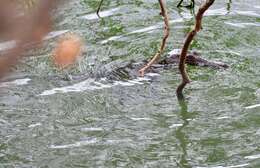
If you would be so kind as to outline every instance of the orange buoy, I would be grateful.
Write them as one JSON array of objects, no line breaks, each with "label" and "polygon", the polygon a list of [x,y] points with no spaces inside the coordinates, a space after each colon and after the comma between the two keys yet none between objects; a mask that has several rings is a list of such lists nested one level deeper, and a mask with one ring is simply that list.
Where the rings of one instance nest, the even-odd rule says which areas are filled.
[{"label": "orange buoy", "polygon": [[79,56],[81,52],[83,44],[82,43],[82,42],[78,36],[73,34],[68,34],[66,35],[60,39],[53,53],[53,61],[56,66],[62,69],[74,64]]}]

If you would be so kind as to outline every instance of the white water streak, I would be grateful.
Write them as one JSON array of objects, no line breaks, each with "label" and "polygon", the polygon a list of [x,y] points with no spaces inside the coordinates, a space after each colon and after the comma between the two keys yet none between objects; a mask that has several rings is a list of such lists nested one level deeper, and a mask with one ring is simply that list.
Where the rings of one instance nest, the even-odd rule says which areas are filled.
[{"label": "white water streak", "polygon": [[43,91],[40,95],[40,96],[44,96],[51,95],[59,93],[78,92],[82,92],[88,90],[98,90],[107,88],[111,88],[115,86],[133,86],[137,84],[140,85],[144,84],[144,81],[148,81],[152,80],[146,77],[139,77],[137,78],[132,80],[124,81],[114,81],[113,83],[107,84],[103,84],[99,82],[96,81],[92,78],[86,80],[69,86],[59,87],[48,90]]},{"label": "white water streak", "polygon": [[[4,51],[14,48],[16,45],[16,41],[14,40],[10,40],[12,41],[8,41],[0,43],[0,52],[3,51]],[[48,40],[56,37],[66,33],[70,31],[68,30],[61,30],[57,31],[54,31],[47,34],[43,39],[44,40]]]},{"label": "white water streak", "polygon": [[99,142],[95,139],[91,139],[93,140],[88,140],[76,142],[71,144],[63,145],[52,145],[48,148],[55,149],[61,149],[74,148],[84,146],[93,144]]},{"label": "white water streak", "polygon": [[25,79],[17,79],[12,81],[6,82],[4,82],[0,83],[0,87],[4,87],[17,86],[29,84],[27,83],[32,80],[28,78],[23,78]]},{"label": "white water streak", "polygon": [[256,159],[260,159],[260,154],[255,155],[247,156],[244,158],[247,159],[253,160]]},{"label": "white water streak", "polygon": [[259,107],[260,107],[260,104],[255,104],[257,105],[253,105],[245,107],[245,109],[253,109]]},{"label": "white water streak", "polygon": [[246,163],[244,164],[239,165],[227,166],[221,166],[207,167],[195,167],[198,168],[241,168],[245,167],[249,165],[250,164]]},{"label": "white water streak", "polygon": [[[100,17],[104,18],[105,17],[112,16],[110,15],[116,14],[114,13],[120,9],[121,8],[115,8],[108,10],[99,12]],[[91,20],[99,19],[99,18],[96,13],[92,13],[92,14],[85,15],[81,17],[82,19]]]}]

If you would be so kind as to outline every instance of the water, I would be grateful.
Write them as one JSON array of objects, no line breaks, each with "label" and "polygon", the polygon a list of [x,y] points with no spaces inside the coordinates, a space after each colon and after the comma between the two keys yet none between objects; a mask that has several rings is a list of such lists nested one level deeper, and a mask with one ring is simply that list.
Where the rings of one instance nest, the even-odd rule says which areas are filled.
[{"label": "water", "polygon": [[[22,61],[15,73],[8,77],[0,86],[1,91],[0,104],[0,167],[27,167],[53,168],[58,167],[165,167],[192,168],[260,168],[260,117],[259,113],[260,93],[260,47],[260,5],[258,1],[248,0],[238,0],[231,3],[227,0],[217,1],[207,13],[203,25],[203,30],[198,35],[192,45],[192,49],[199,51],[204,58],[229,64],[230,68],[226,70],[215,70],[189,66],[188,70],[193,82],[185,89],[186,103],[178,102],[175,95],[175,90],[180,81],[180,76],[176,68],[162,71],[158,74],[151,74],[144,77],[131,80],[119,80],[112,82],[108,82],[105,77],[96,79],[92,78],[69,81],[64,80],[65,73],[58,71],[52,64],[49,57],[57,36],[61,36],[68,31],[76,33],[82,36],[86,43],[82,58],[75,67],[65,72],[73,75],[98,72],[104,65],[112,68],[120,63],[134,59],[138,61],[151,57],[156,52],[162,36],[163,21],[159,15],[159,7],[156,0],[134,1],[127,0],[117,1],[107,0],[102,8],[103,19],[99,20],[94,14],[97,3],[91,0],[72,0],[62,7],[57,14],[54,33],[50,34],[45,40],[45,48],[28,53],[33,56]],[[169,52],[180,48],[186,33],[191,27],[193,23],[193,17],[189,10],[180,10],[176,9],[177,1],[167,1],[170,15],[171,33],[164,56]],[[10,42],[6,45],[0,45],[3,50],[10,47]]]}]

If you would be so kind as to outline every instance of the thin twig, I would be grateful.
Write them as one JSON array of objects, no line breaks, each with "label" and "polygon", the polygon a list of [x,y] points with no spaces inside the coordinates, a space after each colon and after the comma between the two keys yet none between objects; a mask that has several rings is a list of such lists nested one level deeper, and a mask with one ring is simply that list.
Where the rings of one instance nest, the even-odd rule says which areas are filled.
[{"label": "thin twig", "polygon": [[183,1],[184,0],[181,0],[178,4],[177,6],[178,8],[183,6],[184,7],[190,8],[194,8],[195,3],[194,0],[191,0],[190,5],[184,6],[182,5]]},{"label": "thin twig", "polygon": [[162,40],[160,49],[159,50],[155,55],[148,63],[148,64],[143,67],[143,68],[139,70],[140,76],[144,76],[145,71],[153,64],[159,59],[165,47],[167,39],[169,36],[170,29],[169,26],[169,20],[167,10],[163,1],[164,0],[158,0],[160,5],[161,10],[161,14],[164,18],[164,36]]},{"label": "thin twig", "polygon": [[101,0],[99,3],[99,5],[96,12],[97,16],[100,18],[99,12],[100,12],[102,4],[103,4],[103,0]]},{"label": "thin twig", "polygon": [[177,97],[181,99],[183,99],[183,94],[182,92],[187,83],[190,83],[190,80],[186,70],[185,61],[186,61],[186,57],[190,44],[192,41],[194,37],[201,29],[202,20],[204,12],[213,4],[215,0],[208,0],[200,7],[196,16],[196,22],[193,30],[190,32],[189,33],[186,38],[183,46],[182,49],[180,56],[179,66],[179,70],[181,74],[182,78],[182,82],[181,83],[178,87],[176,91]]},{"label": "thin twig", "polygon": [[184,0],[180,0],[180,1],[177,6],[177,7],[181,7],[181,5],[183,1]]}]

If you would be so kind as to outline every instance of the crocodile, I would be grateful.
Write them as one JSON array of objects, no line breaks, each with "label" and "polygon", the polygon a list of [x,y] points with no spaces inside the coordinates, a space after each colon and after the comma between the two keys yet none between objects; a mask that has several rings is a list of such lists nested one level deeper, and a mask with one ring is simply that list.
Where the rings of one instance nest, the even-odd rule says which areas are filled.
[{"label": "crocodile", "polygon": [[[132,60],[132,61],[120,63],[112,63],[113,65],[109,64],[102,68],[101,67],[102,70],[96,74],[96,77],[100,77],[102,76],[108,78],[106,79],[115,80],[122,80],[126,79],[127,80],[136,78],[136,77],[140,76],[139,71],[143,66],[147,64],[148,60],[145,60],[138,62]],[[227,64],[221,62],[211,61],[205,59],[201,57],[199,53],[195,51],[191,51],[193,52],[188,53],[186,57],[186,64],[194,66],[205,67],[207,67],[215,69],[225,69],[229,67]],[[146,72],[149,73],[157,73],[161,71],[159,70],[165,69],[169,69],[178,65],[179,61],[180,54],[178,53],[174,53],[158,61],[158,63],[154,64],[149,68],[148,68]]]},{"label": "crocodile", "polygon": [[[144,83],[141,81],[149,81],[156,75],[148,72],[153,72],[157,73],[166,68],[171,69],[177,69],[177,64],[178,66],[180,54],[173,54],[169,56],[164,58],[163,58],[146,70],[147,73],[145,77],[140,77],[139,71],[143,66],[147,64],[148,60],[140,61],[128,61],[120,62],[119,60],[100,66],[97,71],[86,73],[74,75],[72,76],[66,75],[61,82],[59,75],[57,80],[50,80],[53,81],[58,81],[57,85],[64,85],[64,87],[59,87],[44,91],[39,95],[48,95],[58,93],[64,93],[74,91],[72,92],[82,91],[88,89],[92,89],[90,90],[97,89],[106,88],[119,85],[124,85],[131,86],[134,84],[139,84]],[[198,53],[192,52],[187,55],[186,63],[191,65],[204,67],[208,67],[216,69],[223,69],[228,68],[228,65],[220,62],[215,62],[206,60],[200,57]]]}]

